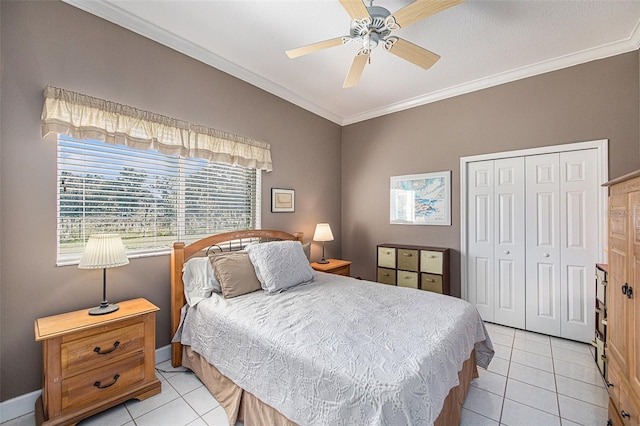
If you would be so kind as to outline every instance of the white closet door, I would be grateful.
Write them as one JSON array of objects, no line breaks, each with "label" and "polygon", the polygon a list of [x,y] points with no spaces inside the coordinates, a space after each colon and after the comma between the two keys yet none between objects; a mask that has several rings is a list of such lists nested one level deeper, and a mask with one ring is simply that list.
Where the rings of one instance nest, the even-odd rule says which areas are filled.
[{"label": "white closet door", "polygon": [[494,267],[494,211],[493,159],[469,164],[468,169],[468,207],[469,211],[467,268],[468,272],[468,300],[475,305],[483,320],[494,322]]},{"label": "white closet door", "polygon": [[494,262],[495,290],[495,323],[525,329],[525,236],[525,184],[524,157],[506,158],[494,161],[495,229]]},{"label": "white closet door", "polygon": [[595,297],[595,281],[593,277],[593,269],[597,259],[597,191],[597,156],[595,150],[560,153],[560,200],[561,240],[561,300],[561,337],[587,342],[593,339],[593,325],[595,321],[595,311],[593,306]]},{"label": "white closet door", "polygon": [[526,180],[526,216],[527,220],[526,233],[526,329],[528,330],[556,336],[560,336],[561,313],[560,226],[560,209],[559,190],[560,186],[559,153],[529,156],[525,158]]}]

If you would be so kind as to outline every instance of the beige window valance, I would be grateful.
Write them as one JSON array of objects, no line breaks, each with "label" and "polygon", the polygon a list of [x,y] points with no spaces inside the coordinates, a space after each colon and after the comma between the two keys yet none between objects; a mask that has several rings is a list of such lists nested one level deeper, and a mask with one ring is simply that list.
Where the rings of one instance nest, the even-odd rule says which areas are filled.
[{"label": "beige window valance", "polygon": [[79,139],[91,139],[103,141],[107,143],[124,145],[139,149],[152,149],[163,153],[227,163],[269,171],[273,170],[269,144],[207,127],[172,118],[105,100],[47,85],[44,91],[44,104],[42,116],[42,137],[52,133],[64,134]]}]

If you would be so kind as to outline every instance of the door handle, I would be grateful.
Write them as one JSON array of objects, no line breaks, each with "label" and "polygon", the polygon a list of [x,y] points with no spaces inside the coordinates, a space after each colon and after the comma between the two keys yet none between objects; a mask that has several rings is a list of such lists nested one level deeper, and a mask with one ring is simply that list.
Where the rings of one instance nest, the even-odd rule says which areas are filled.
[{"label": "door handle", "polygon": [[543,253],[543,257],[547,258],[550,257],[549,253],[545,253],[544,255]]}]

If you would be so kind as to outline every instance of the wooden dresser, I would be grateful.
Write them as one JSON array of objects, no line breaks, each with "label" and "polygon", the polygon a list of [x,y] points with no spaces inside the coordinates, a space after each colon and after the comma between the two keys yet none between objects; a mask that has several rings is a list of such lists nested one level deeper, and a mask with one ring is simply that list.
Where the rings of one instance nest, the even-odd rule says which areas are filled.
[{"label": "wooden dresser", "polygon": [[35,339],[43,342],[43,393],[36,403],[36,424],[62,425],[74,424],[83,419],[132,398],[143,399],[161,392],[161,384],[155,374],[155,313],[160,309],[143,298],[119,303],[120,309],[110,314],[95,316],[89,315],[87,309],[35,320]]},{"label": "wooden dresser", "polygon": [[377,245],[377,281],[384,284],[415,288],[450,295],[449,248],[408,245],[388,244]]},{"label": "wooden dresser", "polygon": [[609,392],[609,411],[610,423],[614,425],[640,425],[640,243],[640,170],[607,183],[610,190],[609,195],[608,262],[608,282],[606,299],[607,315],[606,351],[607,355],[607,384]]}]

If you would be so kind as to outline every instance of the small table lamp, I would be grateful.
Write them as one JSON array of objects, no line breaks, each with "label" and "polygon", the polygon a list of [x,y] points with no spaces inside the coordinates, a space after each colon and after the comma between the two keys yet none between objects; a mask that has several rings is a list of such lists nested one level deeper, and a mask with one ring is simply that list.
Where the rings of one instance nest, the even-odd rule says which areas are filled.
[{"label": "small table lamp", "polygon": [[99,307],[94,308],[89,311],[89,315],[102,315],[117,311],[120,307],[115,304],[109,304],[106,298],[106,268],[117,267],[130,263],[125,252],[125,248],[119,235],[115,234],[95,234],[90,236],[81,258],[78,268],[83,269],[103,269],[103,299]]},{"label": "small table lamp", "polygon": [[334,239],[331,229],[328,223],[320,223],[316,225],[315,232],[313,238],[314,241],[322,241],[322,259],[316,263],[325,264],[329,263],[329,261],[325,259],[325,247],[324,245],[325,241],[333,241]]}]

